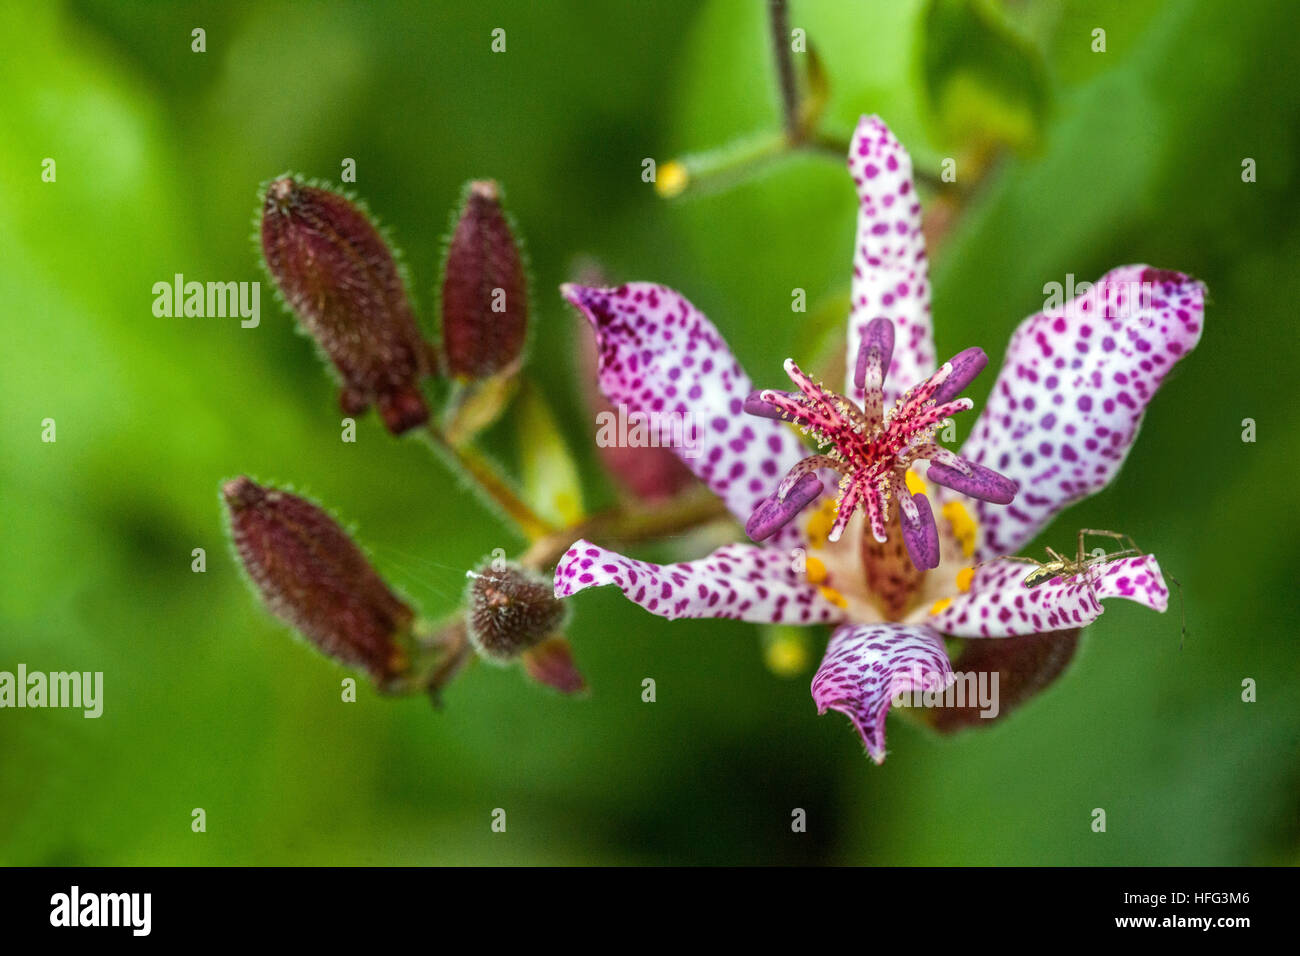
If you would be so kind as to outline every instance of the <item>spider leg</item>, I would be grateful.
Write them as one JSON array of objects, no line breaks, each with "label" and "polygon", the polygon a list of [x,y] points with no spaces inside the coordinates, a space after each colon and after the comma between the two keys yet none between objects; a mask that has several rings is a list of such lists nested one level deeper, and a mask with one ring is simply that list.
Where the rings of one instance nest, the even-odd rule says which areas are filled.
[{"label": "spider leg", "polygon": [[1101,529],[1080,529],[1078,540],[1079,553],[1082,557],[1084,550],[1084,540],[1086,535],[1109,537],[1127,546],[1135,552],[1141,553],[1141,549],[1137,545],[1133,538],[1129,535]]},{"label": "spider leg", "polygon": [[1032,564],[1042,566],[1043,562],[1031,557],[1022,556],[1002,555],[989,558],[973,566],[977,569],[985,565],[998,561],[1008,561]]},{"label": "spider leg", "polygon": [[1181,627],[1180,650],[1182,650],[1187,636],[1185,602],[1181,583],[1171,575],[1166,572],[1165,575],[1178,589],[1181,617]]}]

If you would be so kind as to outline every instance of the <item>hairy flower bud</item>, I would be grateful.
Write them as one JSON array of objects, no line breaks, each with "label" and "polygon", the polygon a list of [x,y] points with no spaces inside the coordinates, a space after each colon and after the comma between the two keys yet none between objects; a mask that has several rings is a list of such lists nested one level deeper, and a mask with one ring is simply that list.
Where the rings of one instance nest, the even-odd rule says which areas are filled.
[{"label": "hairy flower bud", "polygon": [[268,609],[299,632],[324,653],[349,666],[364,668],[382,688],[405,674],[410,665],[407,648],[414,615],[411,609],[389,589],[354,542],[326,511],[296,495],[260,486],[244,476],[222,485],[233,543],[242,565]]},{"label": "hairy flower bud", "polygon": [[388,430],[396,435],[426,422],[430,414],[418,383],[432,371],[427,345],[421,337],[396,260],[383,236],[360,207],[340,194],[283,176],[269,184],[262,207],[261,242],[266,268],[299,321],[326,354],[342,378],[341,407],[349,415],[358,415],[374,402]]},{"label": "hairy flower bud", "polygon": [[471,379],[485,378],[508,369],[518,361],[524,348],[528,311],[526,271],[520,250],[500,202],[499,188],[493,181],[476,181],[469,183],[445,258],[441,292],[442,352],[447,371],[454,376]]},{"label": "hairy flower bud", "polygon": [[497,662],[507,662],[550,637],[563,626],[567,608],[555,597],[552,582],[511,563],[494,560],[476,572],[470,572],[466,617],[470,641],[481,656]]}]

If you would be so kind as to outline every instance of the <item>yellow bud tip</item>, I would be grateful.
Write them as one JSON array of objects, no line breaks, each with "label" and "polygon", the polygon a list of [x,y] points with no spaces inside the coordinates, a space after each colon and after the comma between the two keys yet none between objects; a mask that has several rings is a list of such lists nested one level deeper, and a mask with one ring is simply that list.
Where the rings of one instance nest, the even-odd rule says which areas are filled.
[{"label": "yellow bud tip", "polygon": [[905,474],[906,483],[909,493],[914,494],[924,494],[927,490],[925,482],[914,471],[909,469]]},{"label": "yellow bud tip", "polygon": [[956,584],[959,590],[964,593],[970,590],[971,584],[975,571],[974,567],[967,567],[962,569],[957,573],[956,580]]},{"label": "yellow bud tip", "polygon": [[827,578],[827,572],[825,566],[821,560],[815,557],[808,556],[805,561],[805,567],[806,575],[810,583],[815,584],[822,584]]},{"label": "yellow bud tip", "polygon": [[943,598],[936,601],[932,606],[929,613],[932,615],[937,615],[946,609],[951,603],[951,598]]},{"label": "yellow bud tip", "polygon": [[655,191],[661,197],[667,199],[675,198],[683,193],[690,184],[690,175],[686,166],[680,161],[674,160],[661,165],[655,180]]},{"label": "yellow bud tip", "polygon": [[765,648],[765,663],[772,672],[783,677],[794,677],[807,668],[807,650],[798,640],[781,639],[772,642]]}]

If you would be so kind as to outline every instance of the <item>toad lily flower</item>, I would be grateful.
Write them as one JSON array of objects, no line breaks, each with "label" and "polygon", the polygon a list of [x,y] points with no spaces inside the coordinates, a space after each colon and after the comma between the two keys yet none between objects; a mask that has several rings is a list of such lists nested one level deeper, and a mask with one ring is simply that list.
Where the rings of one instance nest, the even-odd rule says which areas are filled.
[{"label": "toad lily flower", "polygon": [[[837,625],[811,687],[819,712],[836,709],[850,717],[875,762],[885,759],[885,714],[900,691],[945,689],[956,680],[944,637],[969,638],[955,665],[998,674],[1002,715],[1059,675],[1072,655],[1080,628],[1099,617],[1105,598],[1125,598],[1164,612],[1169,594],[1153,555],[1103,561],[1029,589],[1024,565],[1006,561],[1064,507],[1103,488],[1119,472],[1150,400],[1169,370],[1198,342],[1203,316],[1203,287],[1188,276],[1138,265],[1118,268],[1063,306],[1027,318],[1014,333],[988,403],[958,455],[935,443],[935,428],[947,416],[972,407],[959,393],[986,364],[982,351],[970,348],[936,370],[930,316],[928,270],[909,156],[880,119],[864,116],[855,133],[847,160],[860,202],[848,336],[848,380],[842,396],[829,391],[786,362],[798,393],[754,389],[714,326],[677,291],[643,282],[608,290],[565,285],[562,293],[593,323],[599,342],[599,383],[610,401],[644,413],[677,414],[702,424],[684,463],[719,496],[757,542],[726,545],[701,560],[660,566],[627,557],[585,540],[575,542],[554,571],[557,597],[608,584],[659,617],[729,618],[768,623]],[[974,722],[972,708],[949,708],[931,719],[944,730]],[[829,448],[810,457],[789,421]],[[822,472],[839,474],[839,501],[825,494]],[[929,461],[924,477],[912,466]]]}]

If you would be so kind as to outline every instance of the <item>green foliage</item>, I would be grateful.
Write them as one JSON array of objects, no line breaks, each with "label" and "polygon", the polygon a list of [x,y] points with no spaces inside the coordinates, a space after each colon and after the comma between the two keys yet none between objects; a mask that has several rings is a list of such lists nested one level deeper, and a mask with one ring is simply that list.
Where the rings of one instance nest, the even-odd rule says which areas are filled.
[{"label": "green foliage", "polygon": [[921,82],[941,143],[1006,143],[1022,151],[1035,144],[1047,113],[1048,98],[1042,54],[1016,34],[999,15],[991,0],[929,0],[919,20],[919,62]]}]

